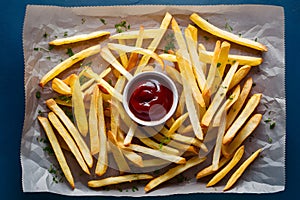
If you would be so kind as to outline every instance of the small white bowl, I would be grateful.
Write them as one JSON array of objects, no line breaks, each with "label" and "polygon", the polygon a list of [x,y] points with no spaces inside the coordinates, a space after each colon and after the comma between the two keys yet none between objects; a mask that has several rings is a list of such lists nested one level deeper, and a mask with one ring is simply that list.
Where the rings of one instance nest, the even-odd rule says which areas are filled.
[{"label": "small white bowl", "polygon": [[[126,85],[123,92],[123,105],[125,110],[131,119],[140,125],[145,126],[154,126],[162,124],[168,120],[174,113],[176,110],[178,103],[178,92],[176,87],[173,81],[166,75],[160,72],[153,71],[150,71],[146,72],[142,72],[132,78]],[[138,82],[147,79],[154,79],[158,81],[163,85],[172,91],[173,95],[173,103],[170,109],[166,114],[165,116],[158,120],[152,121],[146,121],[139,118],[134,115],[131,111],[129,107],[129,100],[134,90],[133,88],[132,88],[134,84]]]}]

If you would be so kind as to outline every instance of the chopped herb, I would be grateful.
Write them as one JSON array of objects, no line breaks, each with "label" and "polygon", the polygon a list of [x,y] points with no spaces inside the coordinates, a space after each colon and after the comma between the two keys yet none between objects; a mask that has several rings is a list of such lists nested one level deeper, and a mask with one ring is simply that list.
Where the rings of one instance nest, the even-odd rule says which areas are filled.
[{"label": "chopped herb", "polygon": [[112,85],[112,80],[110,79],[109,78],[107,82],[111,85]]},{"label": "chopped herb", "polygon": [[161,150],[164,144],[168,144],[166,143],[170,142],[171,138],[169,137],[165,137],[161,142],[159,145],[159,149]]},{"label": "chopped herb", "polygon": [[106,19],[101,18],[99,19],[105,26],[107,24],[105,20]]},{"label": "chopped herb", "polygon": [[236,60],[234,60],[233,59],[232,64],[236,63]]},{"label": "chopped herb", "polygon": [[225,93],[221,93],[220,96],[223,96],[224,94]]},{"label": "chopped herb", "polygon": [[120,33],[126,31],[130,29],[130,24],[127,25],[127,23],[124,19],[123,21],[119,22],[121,23],[115,24],[116,32]]},{"label": "chopped herb", "polygon": [[225,29],[230,32],[234,31],[233,30],[233,29],[229,24],[227,21],[225,24]]},{"label": "chopped herb", "polygon": [[223,89],[227,89],[227,86],[222,86]]},{"label": "chopped herb", "polygon": [[53,147],[47,146],[43,148],[43,151],[48,153],[49,156],[53,156],[54,154],[54,152],[52,148]]},{"label": "chopped herb", "polygon": [[90,62],[85,64],[83,63],[84,62],[80,63],[80,67],[90,67],[92,65],[92,61]]},{"label": "chopped herb", "polygon": [[43,112],[40,110],[38,110],[38,114],[41,115]]},{"label": "chopped herb", "polygon": [[53,45],[49,45],[48,48],[49,52],[50,51],[55,47]]},{"label": "chopped herb", "polygon": [[68,31],[64,32],[64,37],[67,37],[68,36],[68,32],[66,32]]},{"label": "chopped herb", "polygon": [[[59,169],[59,171],[55,169],[53,165],[50,165],[50,168],[48,170],[50,174],[52,174],[53,177],[52,178],[53,182],[56,183],[63,182],[64,175],[62,171]],[[60,177],[58,176],[59,174],[60,176]]]},{"label": "chopped herb", "polygon": [[237,34],[240,36],[238,37],[242,37],[242,34],[241,33]]},{"label": "chopped herb", "polygon": [[80,76],[79,80],[80,84],[81,85],[85,83],[85,82],[89,80],[86,76]]},{"label": "chopped herb", "polygon": [[83,19],[82,17],[81,22],[83,25],[86,21],[86,19],[84,18]]},{"label": "chopped herb", "polygon": [[209,39],[209,37],[207,36],[203,36],[203,37],[207,42]]},{"label": "chopped herb", "polygon": [[272,138],[268,136],[268,143],[271,144],[273,140],[272,139]]},{"label": "chopped herb", "polygon": [[218,62],[217,65],[217,67],[220,67],[221,65],[222,64]]},{"label": "chopped herb", "polygon": [[268,119],[263,121],[266,123],[272,122],[271,121],[271,119],[269,117]]},{"label": "chopped herb", "polygon": [[46,59],[50,60],[52,58],[49,56],[47,56]]},{"label": "chopped herb", "polygon": [[34,48],[34,51],[39,51],[39,48]]},{"label": "chopped herb", "polygon": [[270,124],[270,129],[274,129],[276,124],[277,123],[273,122]]},{"label": "chopped herb", "polygon": [[41,95],[40,91],[37,91],[35,95],[37,99],[40,99]]},{"label": "chopped herb", "polygon": [[252,87],[255,87],[256,85],[256,83],[254,83],[253,82]]},{"label": "chopped herb", "polygon": [[229,100],[233,100],[234,96],[232,95],[230,95]]},{"label": "chopped herb", "polygon": [[74,54],[71,48],[68,48],[66,54],[70,55],[68,56],[70,57],[74,55]]},{"label": "chopped herb", "polygon": [[59,37],[55,35],[54,38],[57,39]]},{"label": "chopped herb", "polygon": [[167,35],[165,39],[167,44],[166,45],[164,49],[164,52],[167,53],[168,53],[169,50],[173,50],[173,51],[175,50],[175,46],[174,44],[175,42],[174,33],[171,33]]},{"label": "chopped herb", "polygon": [[45,32],[43,35],[44,38],[47,38],[48,37],[48,33]]},{"label": "chopped herb", "polygon": [[254,40],[256,43],[258,39],[256,38]]},{"label": "chopped herb", "polygon": [[140,190],[135,186],[133,186],[132,189],[133,192]]},{"label": "chopped herb", "polygon": [[63,62],[65,60],[61,59],[60,58],[60,62]]},{"label": "chopped herb", "polygon": [[74,122],[74,119],[72,109],[67,107],[62,107],[62,109],[72,122]]},{"label": "chopped herb", "polygon": [[119,192],[122,192],[123,191],[122,188],[118,188]]}]

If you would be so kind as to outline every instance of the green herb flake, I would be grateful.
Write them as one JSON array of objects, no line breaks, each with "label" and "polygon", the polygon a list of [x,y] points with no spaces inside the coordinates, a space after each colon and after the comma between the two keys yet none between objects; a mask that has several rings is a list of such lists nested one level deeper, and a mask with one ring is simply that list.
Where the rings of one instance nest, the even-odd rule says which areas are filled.
[{"label": "green herb flake", "polygon": [[234,96],[232,95],[230,95],[229,100],[233,100],[234,98]]},{"label": "green herb flake", "polygon": [[124,190],[122,188],[118,188],[119,192],[122,192]]},{"label": "green herb flake", "polygon": [[168,53],[169,50],[173,50],[174,52],[175,48],[175,40],[174,33],[172,33],[168,34],[165,38],[166,43],[167,43],[164,49],[164,52],[167,53]]},{"label": "green herb flake", "polygon": [[35,49],[34,47],[34,51],[39,51],[39,48],[36,47]]},{"label": "green herb flake", "polygon": [[271,121],[271,119],[269,118],[263,121],[266,123],[272,122]]},{"label": "green herb flake", "polygon": [[268,136],[268,142],[270,145],[273,141],[272,138]]},{"label": "green herb flake", "polygon": [[221,66],[221,63],[218,62],[217,64],[217,68]]},{"label": "green herb flake", "polygon": [[258,38],[255,38],[254,41],[257,42],[258,40]]},{"label": "green herb flake", "polygon": [[48,48],[49,52],[50,51],[55,47],[53,45],[49,45]]},{"label": "green herb flake", "polygon": [[203,36],[203,37],[207,42],[210,38],[208,36]]},{"label": "green herb flake", "polygon": [[253,82],[252,87],[255,87],[256,85],[256,83],[254,83]]},{"label": "green herb flake", "polygon": [[45,32],[43,35],[44,38],[47,38],[48,37],[48,33]]},{"label": "green herb flake", "polygon": [[47,60],[51,60],[51,57],[49,56],[46,57]]},{"label": "green herb flake", "polygon": [[68,48],[66,54],[70,55],[68,56],[70,57],[74,55],[74,54],[71,48]]},{"label": "green herb flake", "polygon": [[86,21],[86,19],[84,18],[81,19],[81,24],[84,24]]},{"label": "green herb flake", "polygon": [[105,20],[106,19],[101,18],[99,19],[105,26],[107,24]]},{"label": "green herb flake", "polygon": [[242,34],[241,33],[237,34],[240,36],[238,37],[242,37]]},{"label": "green herb flake", "polygon": [[227,21],[225,24],[225,29],[230,32],[234,31],[233,30],[233,29],[229,24]]},{"label": "green herb flake", "polygon": [[139,189],[135,186],[132,187],[132,192],[138,191]]},{"label": "green herb flake", "polygon": [[68,36],[68,32],[66,32],[68,31],[64,32],[64,37],[67,37]]},{"label": "green herb flake", "polygon": [[170,142],[171,138],[169,137],[165,137],[161,142],[159,145],[159,149],[161,150],[164,144],[166,144]]},{"label": "green herb flake", "polygon": [[54,152],[52,148],[53,147],[47,146],[43,148],[43,151],[48,153],[49,156],[53,156],[54,154]]},{"label": "green herb flake", "polygon": [[116,32],[119,33],[126,31],[130,29],[130,24],[126,24],[128,23],[124,20],[123,21],[119,22],[121,23],[115,24]]},{"label": "green herb flake", "polygon": [[276,124],[277,123],[273,122],[270,124],[270,129],[274,129]]},{"label": "green herb flake", "polygon": [[35,95],[37,99],[40,99],[41,95],[40,91],[37,91]]}]

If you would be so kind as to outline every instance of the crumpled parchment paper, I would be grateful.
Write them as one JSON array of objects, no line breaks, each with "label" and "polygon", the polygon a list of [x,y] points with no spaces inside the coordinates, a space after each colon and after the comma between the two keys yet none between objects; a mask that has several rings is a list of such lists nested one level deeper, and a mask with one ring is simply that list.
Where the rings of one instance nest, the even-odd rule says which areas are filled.
[{"label": "crumpled parchment paper", "polygon": [[[44,139],[43,131],[37,120],[37,114],[47,110],[44,104],[44,100],[50,97],[51,91],[50,86],[41,89],[38,85],[39,79],[50,69],[67,56],[63,50],[59,54],[48,51],[48,37],[62,37],[65,33],[69,36],[99,30],[107,30],[115,33],[114,25],[125,19],[130,25],[130,30],[138,30],[142,23],[146,29],[158,27],[166,11],[170,12],[183,27],[190,23],[189,16],[194,12],[207,19],[213,24],[221,28],[227,23],[232,27],[232,32],[246,38],[256,39],[268,47],[268,51],[262,54],[255,51],[243,51],[242,54],[263,56],[264,63],[258,67],[252,67],[250,75],[252,76],[256,86],[252,88],[252,93],[261,92],[263,97],[257,111],[263,114],[263,120],[252,136],[245,141],[246,150],[244,158],[248,157],[252,152],[259,148],[264,149],[260,156],[246,171],[232,189],[227,192],[236,193],[270,193],[285,190],[285,142],[286,134],[285,85],[284,13],[282,7],[259,5],[232,5],[202,6],[119,6],[97,7],[75,7],[69,8],[61,7],[28,5],[26,12],[23,34],[25,91],[26,109],[21,144],[22,182],[24,192],[49,192],[67,195],[74,195],[78,196],[87,195],[126,196],[151,196],[196,193],[217,193],[222,192],[225,180],[211,188],[206,188],[207,179],[196,181],[194,177],[196,170],[184,173],[188,180],[181,183],[175,183],[171,181],[148,193],[143,192],[143,186],[146,182],[137,186],[138,190],[131,190],[132,184],[122,184],[123,189],[104,189],[94,190],[87,187],[87,178],[81,174],[75,173],[81,170],[76,164],[71,167],[75,180],[76,190],[71,190],[67,182],[61,182],[61,177],[55,157],[45,151],[47,145]],[[214,40],[206,41],[200,38],[205,43],[208,50],[213,48]],[[263,121],[269,118],[276,123],[275,129],[270,129],[270,124]],[[37,100],[36,95],[37,90],[42,93],[42,97]],[[199,169],[207,166],[209,162],[199,165]],[[106,19],[106,24],[102,23],[100,19]],[[235,44],[232,52],[240,52],[235,50]]]}]

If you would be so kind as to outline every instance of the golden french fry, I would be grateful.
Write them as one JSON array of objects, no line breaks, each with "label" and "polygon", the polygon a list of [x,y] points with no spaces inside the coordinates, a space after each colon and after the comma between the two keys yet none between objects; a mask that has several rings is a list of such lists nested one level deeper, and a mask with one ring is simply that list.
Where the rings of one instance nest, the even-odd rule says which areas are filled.
[{"label": "golden french fry", "polygon": [[179,141],[186,144],[191,144],[197,147],[200,147],[203,151],[207,152],[208,150],[205,144],[198,139],[196,138],[191,137],[178,134],[172,134],[170,137],[175,140]]},{"label": "golden french fry", "polygon": [[208,109],[205,113],[201,121],[202,124],[208,127],[211,122],[212,119],[218,108],[222,102],[228,90],[228,87],[236,70],[237,70],[238,64],[238,62],[235,63],[235,64],[231,66],[228,73],[227,73],[225,78],[221,84],[212,101]]},{"label": "golden french fry", "polygon": [[163,143],[157,143],[149,138],[147,137],[139,137],[139,140],[147,146],[156,150],[160,150],[162,152],[166,152],[164,153],[175,155],[179,155],[179,150],[176,149],[168,146]]},{"label": "golden french fry", "polygon": [[133,123],[132,123],[130,127],[129,128],[128,134],[127,132],[125,139],[124,140],[124,145],[127,146],[130,144],[135,132],[137,128],[137,124]]},{"label": "golden french fry", "polygon": [[46,104],[50,110],[54,112],[60,119],[66,127],[76,143],[77,144],[82,155],[85,160],[85,161],[90,168],[93,166],[93,159],[89,149],[87,145],[80,134],[75,126],[72,122],[64,112],[56,103],[53,99],[48,99],[46,102]]},{"label": "golden french fry", "polygon": [[238,133],[230,144],[222,146],[222,154],[226,157],[230,157],[234,152],[243,142],[256,128],[259,124],[262,118],[262,115],[260,114],[256,114],[252,116],[245,125]]},{"label": "golden french fry", "polygon": [[161,65],[162,69],[164,69],[164,63],[160,57],[154,52],[148,49],[144,49],[144,48],[128,46],[119,44],[112,43],[108,43],[108,48],[113,50],[117,50],[123,52],[129,52],[141,54],[147,56],[148,56],[154,59]]},{"label": "golden french fry", "polygon": [[[124,68],[127,68],[128,64],[128,58],[126,53],[118,50],[117,51],[119,54],[121,62]],[[126,41],[122,39],[118,39],[119,44],[125,45],[126,43]]]},{"label": "golden french fry", "polygon": [[[126,70],[127,64],[126,66],[122,66],[113,55],[110,50],[106,47],[103,47],[100,52],[101,56],[117,70],[129,80],[133,79],[132,78],[132,75]],[[108,43],[108,47],[111,49],[112,49],[109,44]],[[120,45],[118,44],[113,44],[116,45]],[[122,46],[124,46],[123,44]]]},{"label": "golden french fry", "polygon": [[96,166],[95,173],[99,176],[103,175],[106,172],[108,164],[107,145],[107,141],[106,130],[104,114],[103,106],[103,102],[102,93],[100,92],[98,96],[97,103],[97,108],[98,125],[99,133],[98,135],[100,139],[99,138],[99,143],[98,150],[99,148],[98,160]]},{"label": "golden french fry", "polygon": [[172,163],[170,161],[162,160],[164,159],[155,158],[153,159],[148,159],[143,161],[144,165],[144,167],[153,167],[160,166]]},{"label": "golden french fry", "polygon": [[[196,179],[199,179],[207,176],[212,174],[216,172],[216,170],[215,172],[212,168],[212,165],[211,165],[207,167],[198,172],[196,176]],[[226,157],[222,157],[219,162],[218,167],[219,168],[223,167],[226,163],[230,161],[231,157],[225,158]]]},{"label": "golden french fry", "polygon": [[131,171],[130,170],[130,168],[120,148],[119,148],[115,145],[109,140],[108,139],[108,143],[112,153],[115,161],[117,165],[121,175],[122,174],[125,172]]},{"label": "golden french fry", "polygon": [[[110,36],[110,39],[137,39],[140,35],[140,31],[128,31],[120,33]],[[157,28],[158,29],[145,29],[144,31],[143,38],[146,39],[152,39],[156,36],[161,33],[161,29]]]},{"label": "golden french fry", "polygon": [[251,163],[255,160],[262,150],[263,149],[259,149],[251,155],[235,172],[230,178],[227,183],[223,190],[225,191],[226,190],[230,189],[233,185],[239,178]]},{"label": "golden french fry", "polygon": [[98,102],[99,91],[98,87],[94,87],[93,93],[91,97],[88,122],[90,140],[90,144],[91,154],[94,155],[98,153],[99,152],[99,148],[100,142],[98,131],[98,121],[97,116],[98,106],[97,102]]},{"label": "golden french fry", "polygon": [[[128,64],[126,69],[128,70],[126,71],[129,71],[133,69],[136,65],[138,61],[139,57],[138,53],[133,53],[135,52],[131,53],[129,59]],[[142,47],[143,40],[144,36],[144,27],[142,26],[140,26],[139,34],[138,35],[135,46],[138,47]]]},{"label": "golden french fry", "polygon": [[[260,65],[263,61],[263,58],[259,57],[247,56],[231,54],[228,55],[228,61],[227,59],[226,64],[234,64],[235,62],[239,62],[241,66],[242,65],[245,65],[256,66]],[[211,63],[212,61],[213,56],[213,52],[208,51],[201,49],[199,51],[199,58],[202,62],[207,63]]]},{"label": "golden french fry", "polygon": [[252,66],[246,65],[237,70],[229,86],[229,90],[233,88],[235,86],[247,75],[251,68],[251,67]]},{"label": "golden french fry", "polygon": [[170,179],[192,167],[193,167],[203,162],[207,158],[200,158],[197,156],[190,159],[185,163],[187,164],[179,165],[177,166],[168,170],[167,172],[160,176],[153,179],[145,186],[144,190],[147,192],[148,192],[164,182],[165,182]]},{"label": "golden french fry", "polygon": [[52,147],[55,155],[62,170],[64,174],[72,189],[76,188],[75,187],[74,180],[70,169],[68,165],[64,155],[53,130],[48,119],[44,117],[38,116],[38,119],[41,124],[43,127],[49,140]]},{"label": "golden french fry", "polygon": [[167,53],[163,53],[158,55],[161,59],[172,62],[177,62],[177,60],[176,55]]},{"label": "golden french fry", "polygon": [[94,188],[101,187],[109,185],[117,184],[127,182],[137,181],[139,180],[152,179],[153,177],[153,176],[146,174],[130,174],[128,175],[118,176],[114,177],[110,177],[98,180],[92,180],[88,182],[88,186]]},{"label": "golden french fry", "polygon": [[69,68],[76,63],[86,58],[96,54],[100,52],[101,47],[100,45],[96,45],[91,47],[90,47],[79,52],[68,58],[53,68],[45,75],[44,75],[40,81],[39,85],[43,88],[45,84],[54,78],[59,74]]},{"label": "golden french fry", "polygon": [[56,39],[49,42],[49,45],[57,45],[55,46],[61,45],[73,43],[84,41],[85,41],[101,37],[106,35],[110,35],[110,32],[104,31],[96,31],[91,33],[85,34],[75,35],[75,36],[63,38]]},{"label": "golden french fry", "polygon": [[66,101],[64,100],[62,100],[58,98],[57,98],[55,99],[54,99],[57,104],[69,107],[72,107],[72,103],[71,99]]},{"label": "golden french fry", "polygon": [[139,145],[134,144],[130,144],[127,148],[132,150],[135,151],[146,154],[151,155],[155,157],[170,161],[179,164],[184,164],[186,162],[185,158],[178,156],[170,154],[168,154],[164,152],[157,150],[156,150]]},{"label": "golden french fry", "polygon": [[71,95],[71,88],[60,79],[56,78],[54,78],[52,82],[52,89],[56,92],[63,95]]},{"label": "golden french fry", "polygon": [[241,146],[236,152],[233,157],[231,161],[219,172],[210,180],[206,186],[208,187],[212,186],[216,184],[221,180],[222,180],[227,173],[229,173],[232,168],[239,162],[242,157],[244,153],[244,146]]},{"label": "golden french fry", "polygon": [[246,105],[242,112],[229,128],[225,134],[223,140],[223,144],[225,145],[232,141],[237,132],[245,122],[255,109],[258,105],[260,101],[262,94],[254,94],[249,100]]},{"label": "golden french fry", "polygon": [[[180,96],[176,111],[175,112],[175,117],[179,117],[183,114],[185,106],[185,93],[184,88],[183,88]],[[190,104],[189,106],[191,106]],[[191,107],[190,109],[192,109]],[[195,105],[194,106],[195,108]]]},{"label": "golden french fry", "polygon": [[258,42],[253,41],[249,39],[240,37],[239,36],[229,32],[222,30],[211,24],[201,17],[195,13],[193,13],[190,17],[191,20],[198,26],[205,31],[206,31],[216,36],[235,43],[248,47],[258,50],[263,51],[267,51],[267,47],[262,44]]},{"label": "golden french fry", "polygon": [[83,94],[81,91],[79,79],[78,77],[72,84],[71,82],[72,100],[72,105],[74,113],[74,115],[77,127],[80,133],[84,136],[86,136],[88,132],[88,122],[86,114],[84,102],[83,98]]},{"label": "golden french fry", "polygon": [[80,166],[84,172],[90,175],[90,172],[79,150],[76,144],[68,132],[58,118],[53,112],[48,113],[48,117],[51,123],[57,131],[72,153]]},{"label": "golden french fry", "polygon": [[229,52],[231,44],[225,41],[223,43],[222,41],[220,53],[219,55],[217,67],[219,71],[220,75],[220,76],[222,79],[225,69],[228,59]]},{"label": "golden french fry", "polygon": [[227,116],[226,121],[227,119],[226,126],[226,131],[229,127],[233,122],[240,111],[242,107],[243,106],[245,101],[249,94],[252,87],[252,84],[253,82],[251,77],[249,77],[244,84],[243,88],[238,98],[234,104],[233,104],[228,113]]},{"label": "golden french fry", "polygon": [[177,118],[170,128],[166,134],[167,137],[170,137],[182,124],[187,118],[188,117],[188,113],[186,113]]}]

